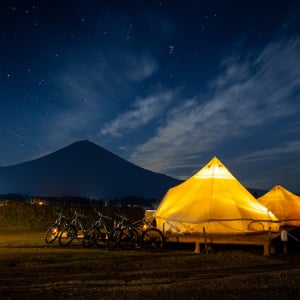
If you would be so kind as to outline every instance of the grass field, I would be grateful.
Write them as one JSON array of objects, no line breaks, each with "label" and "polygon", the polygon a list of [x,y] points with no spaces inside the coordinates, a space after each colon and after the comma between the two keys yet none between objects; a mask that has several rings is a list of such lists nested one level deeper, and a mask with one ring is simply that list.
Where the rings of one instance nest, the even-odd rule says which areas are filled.
[{"label": "grass field", "polygon": [[300,256],[298,252],[291,252],[286,255],[278,254],[272,257],[263,256],[260,248],[238,247],[221,247],[215,248],[208,254],[194,254],[191,248],[186,248],[181,245],[171,245],[165,250],[160,252],[130,251],[109,251],[97,248],[86,249],[78,242],[70,246],[62,248],[57,242],[47,246],[44,241],[44,232],[29,230],[15,230],[5,231],[1,229],[0,234],[0,299],[175,299],[295,299],[300,297]]},{"label": "grass field", "polygon": [[[270,257],[263,256],[261,247],[222,245],[214,245],[208,254],[204,253],[194,254],[194,245],[168,243],[166,249],[159,252],[148,252],[140,250],[116,251],[109,251],[104,248],[95,248],[87,249],[82,246],[80,240],[67,247],[60,247],[57,241],[50,245],[45,243],[44,237],[47,227],[53,220],[53,214],[58,208],[37,207],[20,204],[0,208],[0,299],[107,299],[111,300],[126,299],[211,299],[295,299],[300,298],[300,249],[287,247],[289,253],[285,254],[280,250]],[[135,211],[128,211],[134,215]]]}]

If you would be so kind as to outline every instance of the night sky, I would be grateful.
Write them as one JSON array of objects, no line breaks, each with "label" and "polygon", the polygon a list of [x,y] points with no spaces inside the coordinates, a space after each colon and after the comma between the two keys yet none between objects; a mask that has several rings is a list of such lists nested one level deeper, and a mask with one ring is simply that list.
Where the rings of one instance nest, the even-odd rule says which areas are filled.
[{"label": "night sky", "polygon": [[0,12],[0,166],[12,165],[41,157],[79,140],[90,140],[127,160],[145,168],[181,179],[190,177],[216,155],[245,186],[269,190],[276,184],[281,184],[294,193],[300,191],[300,1],[133,1],[25,1],[19,1],[0,1]]}]

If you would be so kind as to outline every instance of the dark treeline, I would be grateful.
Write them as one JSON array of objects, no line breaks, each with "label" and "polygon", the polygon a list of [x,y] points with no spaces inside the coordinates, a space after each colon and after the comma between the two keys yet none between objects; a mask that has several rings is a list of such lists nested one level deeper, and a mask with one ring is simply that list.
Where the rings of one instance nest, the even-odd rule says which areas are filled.
[{"label": "dark treeline", "polygon": [[95,206],[95,205],[104,206],[132,207],[142,207],[148,209],[154,209],[158,204],[160,200],[153,198],[148,198],[132,196],[127,196],[123,198],[106,199],[98,198],[100,199],[95,199],[84,197],[65,196],[63,197],[48,197],[32,196],[28,196],[16,194],[10,193],[12,194],[0,195],[0,201],[11,202],[17,202],[33,204],[47,205],[51,205],[55,204],[64,205]]}]

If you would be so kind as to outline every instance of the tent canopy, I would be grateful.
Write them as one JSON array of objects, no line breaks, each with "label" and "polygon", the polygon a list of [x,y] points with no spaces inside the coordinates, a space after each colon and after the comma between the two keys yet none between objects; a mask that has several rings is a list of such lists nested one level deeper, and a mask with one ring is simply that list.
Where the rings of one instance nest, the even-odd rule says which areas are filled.
[{"label": "tent canopy", "polygon": [[217,157],[215,157],[203,167],[203,168],[191,177],[182,183],[168,190],[161,202],[155,214],[158,227],[162,230],[166,231],[182,233],[192,233],[205,231],[211,233],[241,233],[263,231],[270,230],[275,231],[279,231],[278,219],[268,209],[258,202],[252,194],[234,177]]},{"label": "tent canopy", "polygon": [[272,189],[262,196],[258,198],[259,202],[273,212],[279,220],[281,226],[300,226],[300,197],[293,193],[289,191],[281,185],[277,184]]}]

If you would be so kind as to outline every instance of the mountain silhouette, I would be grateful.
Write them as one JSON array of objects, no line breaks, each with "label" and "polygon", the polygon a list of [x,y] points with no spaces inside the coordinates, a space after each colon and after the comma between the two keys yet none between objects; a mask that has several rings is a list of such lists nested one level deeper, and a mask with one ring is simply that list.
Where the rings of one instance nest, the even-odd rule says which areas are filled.
[{"label": "mountain silhouette", "polygon": [[151,197],[159,199],[166,193],[169,188],[180,183],[180,181],[171,177],[144,169],[125,160],[97,145],[89,141],[80,141],[72,144],[50,154],[34,160],[11,166],[5,167],[0,167],[0,194],[14,193],[23,195],[57,197],[64,196],[84,197],[110,199],[134,196],[135,197]]}]

